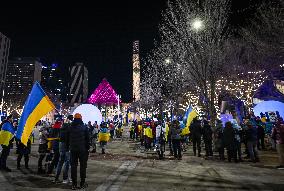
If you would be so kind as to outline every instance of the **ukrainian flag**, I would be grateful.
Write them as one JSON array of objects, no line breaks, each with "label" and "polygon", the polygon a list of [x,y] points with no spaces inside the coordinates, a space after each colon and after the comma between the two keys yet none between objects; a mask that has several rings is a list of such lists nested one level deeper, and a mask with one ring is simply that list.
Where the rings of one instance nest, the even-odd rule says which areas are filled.
[{"label": "ukrainian flag", "polygon": [[27,99],[24,108],[19,124],[16,136],[24,145],[26,145],[34,127],[39,120],[45,115],[49,112],[53,110],[55,107],[43,90],[38,82],[36,82],[33,86],[32,90]]},{"label": "ukrainian flag", "polygon": [[0,144],[2,144],[8,146],[10,141],[13,137],[15,132],[13,125],[9,122],[5,122],[2,127],[2,130],[0,132]]},{"label": "ukrainian flag", "polygon": [[190,105],[184,117],[185,125],[186,123],[185,127],[188,128],[190,125],[193,119],[198,115],[196,111],[194,110],[193,109]]},{"label": "ukrainian flag", "polygon": [[148,127],[144,129],[144,135],[148,137],[149,138],[153,138],[153,136],[152,129],[149,127]]},{"label": "ukrainian flag", "polygon": [[108,142],[110,138],[110,133],[107,132],[107,133],[100,132],[99,135],[98,141],[100,142],[103,141]]}]

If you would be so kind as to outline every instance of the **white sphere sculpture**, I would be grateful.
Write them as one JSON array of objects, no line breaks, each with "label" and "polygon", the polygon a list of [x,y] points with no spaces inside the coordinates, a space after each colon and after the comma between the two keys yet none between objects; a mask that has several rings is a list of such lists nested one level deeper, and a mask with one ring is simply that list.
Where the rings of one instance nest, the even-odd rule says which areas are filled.
[{"label": "white sphere sculpture", "polygon": [[73,115],[77,114],[75,113],[80,113],[82,115],[82,119],[85,124],[87,124],[90,120],[92,124],[94,124],[96,120],[99,125],[102,121],[102,115],[99,109],[95,106],[91,104],[83,104],[79,106],[74,110]]}]

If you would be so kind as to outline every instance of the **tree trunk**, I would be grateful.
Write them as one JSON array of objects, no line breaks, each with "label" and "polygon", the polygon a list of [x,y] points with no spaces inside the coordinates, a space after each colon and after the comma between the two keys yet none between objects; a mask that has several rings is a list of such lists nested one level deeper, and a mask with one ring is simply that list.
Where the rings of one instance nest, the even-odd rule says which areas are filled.
[{"label": "tree trunk", "polygon": [[212,80],[211,84],[210,85],[210,93],[211,91],[210,98],[210,111],[209,109],[210,117],[210,122],[212,127],[216,126],[215,125],[216,117],[217,117],[216,115],[215,102],[214,104],[215,100],[215,91],[216,85],[215,81]]}]

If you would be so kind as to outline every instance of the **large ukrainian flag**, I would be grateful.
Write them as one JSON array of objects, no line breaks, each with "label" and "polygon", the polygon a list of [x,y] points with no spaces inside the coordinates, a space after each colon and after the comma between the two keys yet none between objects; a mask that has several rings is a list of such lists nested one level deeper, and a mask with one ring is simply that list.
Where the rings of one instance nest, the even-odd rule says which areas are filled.
[{"label": "large ukrainian flag", "polygon": [[193,119],[198,115],[196,111],[190,106],[189,107],[184,117],[185,125],[186,123],[185,127],[189,127]]},{"label": "large ukrainian flag", "polygon": [[15,131],[12,124],[9,122],[5,122],[2,127],[1,131],[0,132],[0,144],[2,144],[8,146],[11,139],[13,138]]},{"label": "large ukrainian flag", "polygon": [[19,124],[16,136],[24,145],[26,145],[30,136],[35,125],[42,117],[55,108],[54,104],[53,104],[43,90],[38,82],[36,82],[33,86],[32,90],[27,99],[24,108]]}]

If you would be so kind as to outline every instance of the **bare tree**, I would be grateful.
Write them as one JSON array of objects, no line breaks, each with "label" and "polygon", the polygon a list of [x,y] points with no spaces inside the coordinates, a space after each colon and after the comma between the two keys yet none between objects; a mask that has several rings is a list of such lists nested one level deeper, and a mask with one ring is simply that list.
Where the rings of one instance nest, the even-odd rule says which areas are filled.
[{"label": "bare tree", "polygon": [[[168,50],[168,44],[160,43],[148,56],[145,61],[141,86],[142,92],[149,91],[149,86],[152,91],[152,105],[159,108],[159,112],[161,115],[164,109],[169,108],[171,113],[176,113],[178,108],[179,99],[186,89],[184,86],[187,84],[183,82],[186,75],[184,74],[185,70],[183,69],[181,64],[176,63],[172,60],[172,56]],[[143,99],[149,99],[148,97]]]},{"label": "bare tree", "polygon": [[[219,76],[224,72],[223,70],[225,63],[224,53],[226,49],[227,40],[229,32],[227,23],[230,6],[230,0],[205,0],[200,3],[199,1],[179,0],[172,1],[168,1],[168,8],[163,13],[163,20],[160,26],[161,42],[161,47],[163,58],[167,54],[171,62],[171,68],[167,67],[174,74],[169,76],[168,82],[175,93],[174,87],[183,88],[187,90],[199,88],[203,99],[204,106],[214,121],[216,114],[214,103],[216,96],[216,82]],[[176,84],[172,87],[170,85],[172,84]],[[175,76],[178,80],[175,80]],[[182,81],[178,83],[174,82]]]},{"label": "bare tree", "polygon": [[256,12],[254,16],[250,21],[248,27],[240,29],[240,34],[241,34],[246,43],[248,58],[248,62],[250,65],[257,66],[258,68],[267,70],[269,73],[273,69],[277,68],[281,64],[283,63],[284,49],[284,19],[283,4],[283,0],[277,1],[273,1],[265,2],[257,8]]}]

